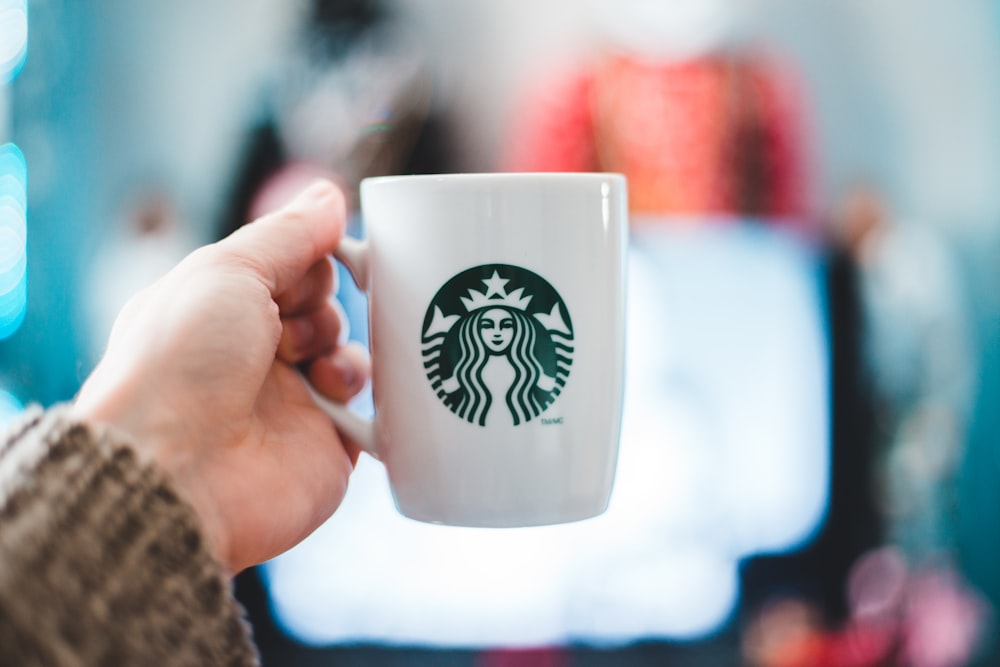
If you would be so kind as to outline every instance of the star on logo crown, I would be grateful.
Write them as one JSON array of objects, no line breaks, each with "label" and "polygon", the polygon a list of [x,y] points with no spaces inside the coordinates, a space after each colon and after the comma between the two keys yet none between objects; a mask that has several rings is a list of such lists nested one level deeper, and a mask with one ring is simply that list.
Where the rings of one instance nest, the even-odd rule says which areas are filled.
[{"label": "star on logo crown", "polygon": [[496,270],[490,278],[481,280],[488,287],[484,293],[473,289],[468,289],[469,297],[460,297],[468,312],[488,307],[496,307],[501,306],[524,311],[532,299],[531,295],[523,296],[523,288],[519,288],[509,293],[505,290],[505,285],[510,280],[500,278]]}]

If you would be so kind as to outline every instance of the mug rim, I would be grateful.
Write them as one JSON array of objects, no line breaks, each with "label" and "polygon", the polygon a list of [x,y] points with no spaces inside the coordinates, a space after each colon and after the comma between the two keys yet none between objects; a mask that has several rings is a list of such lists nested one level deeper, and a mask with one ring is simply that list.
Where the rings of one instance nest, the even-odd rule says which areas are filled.
[{"label": "mug rim", "polygon": [[431,182],[472,181],[480,180],[487,181],[543,180],[565,180],[576,181],[615,180],[626,181],[624,174],[616,172],[455,172],[430,174],[407,174],[367,177],[361,180],[361,184],[386,184],[400,182],[426,181]]}]

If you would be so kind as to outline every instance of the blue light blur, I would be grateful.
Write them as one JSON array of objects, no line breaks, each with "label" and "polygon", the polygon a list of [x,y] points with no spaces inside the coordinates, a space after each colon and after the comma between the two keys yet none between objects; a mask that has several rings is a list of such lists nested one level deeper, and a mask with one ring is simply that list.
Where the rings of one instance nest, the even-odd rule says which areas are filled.
[{"label": "blue light blur", "polygon": [[27,52],[28,28],[28,12],[26,0],[0,0],[0,84],[7,83],[17,76],[24,64]]},{"label": "blue light blur", "polygon": [[19,414],[23,411],[24,407],[19,399],[7,391],[0,389],[0,429],[4,428]]},{"label": "blue light blur", "polygon": [[[25,316],[27,291],[26,196],[27,170],[23,154],[15,144],[9,143],[0,146],[0,339],[7,338],[17,330]],[[0,12],[0,23],[4,16]]]}]

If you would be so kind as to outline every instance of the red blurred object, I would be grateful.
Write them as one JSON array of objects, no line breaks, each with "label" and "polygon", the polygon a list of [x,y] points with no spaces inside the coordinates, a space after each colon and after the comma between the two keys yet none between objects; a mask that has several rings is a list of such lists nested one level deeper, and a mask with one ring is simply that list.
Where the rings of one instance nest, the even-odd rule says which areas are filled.
[{"label": "red blurred object", "polygon": [[504,649],[487,651],[477,658],[476,667],[569,667],[570,663],[568,655],[564,650],[557,648],[537,648],[535,649]]},{"label": "red blurred object", "polygon": [[764,57],[711,56],[683,62],[646,61],[612,53],[599,59],[594,67],[581,69],[543,82],[516,119],[502,166],[515,171],[611,171],[623,173],[629,179],[630,207],[634,213],[657,215],[733,215],[802,220],[807,212],[807,196],[802,105],[792,76]]},{"label": "red blurred object", "polygon": [[749,663],[758,667],[959,667],[968,663],[979,643],[988,609],[979,595],[965,584],[958,573],[947,562],[911,569],[899,548],[888,546],[871,551],[860,558],[852,569],[849,586],[852,616],[841,629],[827,629],[819,620],[818,610],[806,602],[793,598],[779,600],[764,607],[752,620],[743,638],[743,653]]},{"label": "red blurred object", "polygon": [[750,664],[760,667],[878,667],[896,665],[892,660],[896,644],[896,628],[894,623],[850,623],[841,631],[827,631],[818,620],[819,612],[803,601],[788,599],[770,605],[762,611],[748,630],[744,639],[744,654]]},{"label": "red blurred object", "polygon": [[984,601],[961,581],[953,569],[939,567],[918,574],[915,578],[905,608],[906,625],[903,637],[904,663],[916,667],[957,667],[967,663],[979,641],[987,611]]}]

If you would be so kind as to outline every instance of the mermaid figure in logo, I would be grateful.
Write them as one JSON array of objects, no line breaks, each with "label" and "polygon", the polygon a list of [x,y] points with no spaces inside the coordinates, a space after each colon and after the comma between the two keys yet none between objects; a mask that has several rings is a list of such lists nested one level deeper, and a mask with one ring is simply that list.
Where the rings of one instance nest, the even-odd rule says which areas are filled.
[{"label": "mermaid figure in logo", "polygon": [[[548,316],[544,313],[530,317],[524,311],[532,297],[521,295],[521,288],[508,294],[502,286],[506,281],[494,273],[493,278],[483,281],[489,288],[486,293],[469,290],[470,297],[461,299],[468,312],[460,316],[436,317],[427,333],[445,329],[456,353],[450,378],[432,377],[432,385],[451,410],[471,423],[485,425],[487,417],[498,398],[502,395],[515,425],[526,422],[540,414],[559,395],[569,369],[571,347],[551,341],[556,363],[554,375],[548,374],[538,356],[540,337],[553,335],[543,323]],[[430,346],[425,353],[430,372],[434,375],[433,365],[444,340]],[[565,328],[560,315],[559,322]]]}]

